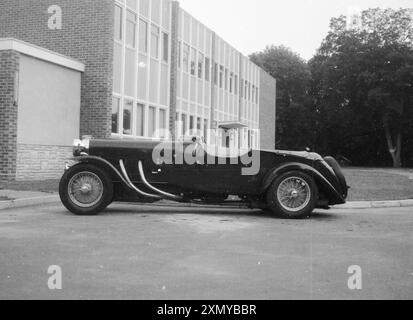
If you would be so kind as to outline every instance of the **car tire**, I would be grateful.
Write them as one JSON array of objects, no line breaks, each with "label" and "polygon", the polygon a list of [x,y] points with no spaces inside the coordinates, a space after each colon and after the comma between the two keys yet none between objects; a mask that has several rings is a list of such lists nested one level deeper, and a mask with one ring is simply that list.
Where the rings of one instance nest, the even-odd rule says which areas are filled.
[{"label": "car tire", "polygon": [[65,172],[59,184],[59,192],[60,198],[64,206],[71,212],[77,215],[96,215],[103,211],[112,202],[114,193],[113,183],[109,175],[103,170],[93,165],[85,164],[78,164]]},{"label": "car tire", "polygon": [[283,174],[276,178],[267,192],[267,203],[272,212],[279,217],[287,219],[301,219],[310,217],[316,205],[318,198],[318,189],[312,177],[305,173],[300,171],[292,171]]}]

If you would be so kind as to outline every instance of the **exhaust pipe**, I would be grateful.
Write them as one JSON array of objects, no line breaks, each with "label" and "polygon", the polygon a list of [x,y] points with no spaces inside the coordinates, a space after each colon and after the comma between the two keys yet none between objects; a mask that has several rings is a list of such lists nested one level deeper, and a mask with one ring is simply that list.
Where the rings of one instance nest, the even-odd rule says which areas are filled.
[{"label": "exhaust pipe", "polygon": [[161,196],[150,194],[147,193],[142,191],[135,186],[130,179],[127,173],[123,160],[120,160],[119,162],[121,170],[126,181],[128,186],[135,191],[141,196],[145,198],[148,198],[157,200],[161,200],[163,199]]},{"label": "exhaust pipe", "polygon": [[140,176],[142,181],[145,185],[147,187],[151,190],[157,193],[164,198],[168,200],[170,200],[178,202],[185,202],[185,200],[183,197],[174,195],[163,191],[158,189],[150,184],[147,180],[144,174],[143,165],[141,160],[138,164]]}]

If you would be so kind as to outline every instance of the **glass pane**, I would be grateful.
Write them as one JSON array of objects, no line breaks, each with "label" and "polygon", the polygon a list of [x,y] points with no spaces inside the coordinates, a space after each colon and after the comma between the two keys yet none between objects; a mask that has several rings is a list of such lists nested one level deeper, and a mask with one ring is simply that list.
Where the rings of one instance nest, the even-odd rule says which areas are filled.
[{"label": "glass pane", "polygon": [[191,49],[191,61],[190,65],[191,69],[190,69],[191,71],[191,75],[195,75],[196,65],[196,53],[195,49]]},{"label": "glass pane", "polygon": [[152,25],[151,32],[151,55],[152,57],[157,59],[159,56],[159,36],[160,32],[159,27],[157,27],[154,25]]},{"label": "glass pane", "polygon": [[126,0],[126,2],[127,6],[128,6],[133,9],[136,10],[137,6],[137,0]]},{"label": "glass pane", "polygon": [[201,80],[203,77],[203,71],[204,55],[200,53],[199,53],[198,58],[198,76]]},{"label": "glass pane", "polygon": [[182,124],[182,135],[184,136],[186,134],[187,126],[187,116],[186,114],[182,114],[182,120],[181,118]]},{"label": "glass pane", "polygon": [[155,131],[156,125],[155,121],[156,117],[156,109],[153,107],[149,107],[148,122],[148,135],[149,137],[153,137]]},{"label": "glass pane", "polygon": [[190,116],[190,129],[192,130],[196,129],[195,124],[195,118],[194,116]]},{"label": "glass pane", "polygon": [[138,69],[138,86],[137,90],[139,99],[146,100],[147,98],[146,94],[147,82],[148,73],[147,68],[148,70],[147,63],[147,58],[145,55],[139,54]]},{"label": "glass pane", "polygon": [[178,68],[181,68],[182,62],[182,43],[180,40],[178,43]]},{"label": "glass pane", "polygon": [[147,53],[148,43],[148,24],[144,20],[140,19],[139,24],[139,50],[142,52]]},{"label": "glass pane", "polygon": [[136,121],[136,135],[139,136],[144,136],[144,105],[140,104],[137,104]]},{"label": "glass pane", "polygon": [[162,48],[163,54],[163,61],[168,62],[169,58],[169,35],[165,33],[163,33],[163,50]]},{"label": "glass pane", "polygon": [[137,64],[135,54],[135,50],[130,49],[126,48],[125,60],[125,64],[124,79],[125,77],[124,89],[125,95],[127,95],[131,97],[135,97],[135,79],[137,74],[135,68]]},{"label": "glass pane", "polygon": [[136,23],[136,15],[128,11],[127,13],[126,32],[126,44],[134,48],[135,47]]},{"label": "glass pane", "polygon": [[189,70],[189,59],[190,49],[188,45],[186,44],[184,44],[183,49],[183,68],[185,72],[188,72]]},{"label": "glass pane", "polygon": [[148,17],[149,17],[149,0],[140,0],[140,12],[143,16]]},{"label": "glass pane", "polygon": [[132,112],[133,102],[129,100],[126,100],[124,104],[123,117],[123,134],[128,135],[132,135]]},{"label": "glass pane", "polygon": [[161,109],[159,115],[159,129],[165,129],[167,128],[166,123],[166,110]]},{"label": "glass pane", "polygon": [[225,90],[228,90],[228,69],[225,69],[225,81],[224,79],[225,83]]},{"label": "glass pane", "polygon": [[120,99],[118,98],[113,98],[112,111],[112,133],[117,134],[119,133],[119,115]]},{"label": "glass pane", "polygon": [[121,41],[123,32],[122,29],[122,8],[116,5],[115,8],[115,39]]},{"label": "glass pane", "polygon": [[210,60],[211,59],[207,58],[205,60],[205,80],[208,81],[210,80]]}]

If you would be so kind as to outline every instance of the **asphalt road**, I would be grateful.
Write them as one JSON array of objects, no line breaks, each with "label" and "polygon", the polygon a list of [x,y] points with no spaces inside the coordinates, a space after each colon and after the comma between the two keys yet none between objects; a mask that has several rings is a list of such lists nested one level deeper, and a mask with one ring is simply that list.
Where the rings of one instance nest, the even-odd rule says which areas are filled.
[{"label": "asphalt road", "polygon": [[[60,205],[0,211],[0,299],[413,299],[413,208],[319,211],[311,220],[297,221],[280,220],[257,211],[239,210],[186,209],[144,207],[128,205],[113,205],[102,215],[95,217],[77,217],[70,214]],[[48,285],[48,267],[56,264],[62,269],[62,290],[49,290]],[[350,290],[348,286],[348,268],[354,265],[361,266],[362,290]]]}]

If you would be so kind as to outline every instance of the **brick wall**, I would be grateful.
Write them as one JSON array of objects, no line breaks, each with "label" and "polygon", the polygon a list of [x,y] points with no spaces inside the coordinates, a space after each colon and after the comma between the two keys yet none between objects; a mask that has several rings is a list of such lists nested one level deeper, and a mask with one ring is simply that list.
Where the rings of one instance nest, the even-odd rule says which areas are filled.
[{"label": "brick wall", "polygon": [[260,120],[261,148],[273,150],[275,147],[275,137],[276,115],[276,80],[263,70],[260,70]]},{"label": "brick wall", "polygon": [[64,173],[65,163],[72,155],[72,147],[56,146],[45,146],[37,145],[17,144],[17,151],[16,181],[48,180],[46,179],[60,179]]},{"label": "brick wall", "polygon": [[15,96],[15,83],[17,83],[17,78],[19,67],[19,54],[13,51],[6,50],[8,51],[0,51],[0,181],[7,181],[14,180],[16,173],[16,162],[17,130],[17,102]]},{"label": "brick wall", "polygon": [[[92,135],[97,138],[109,137],[111,130],[111,121],[113,58],[114,12],[114,0],[0,0],[0,38],[16,38],[37,45],[73,58],[85,64],[86,70],[82,77],[81,121],[80,135]],[[48,13],[48,8],[53,5],[61,6],[62,11],[62,30],[50,30],[48,26],[48,20],[53,15]]]}]

